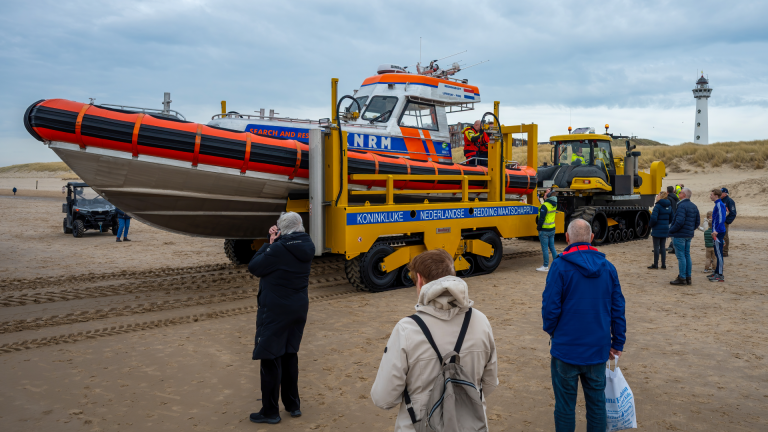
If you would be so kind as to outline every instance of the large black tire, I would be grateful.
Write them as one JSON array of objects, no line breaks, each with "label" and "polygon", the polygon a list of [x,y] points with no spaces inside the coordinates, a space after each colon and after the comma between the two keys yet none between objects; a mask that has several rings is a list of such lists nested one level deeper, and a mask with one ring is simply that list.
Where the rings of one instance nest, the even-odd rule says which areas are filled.
[{"label": "large black tire", "polygon": [[477,265],[475,260],[477,255],[471,254],[466,254],[462,256],[470,266],[468,269],[459,271],[456,272],[457,276],[464,278],[472,275],[475,271]]},{"label": "large black tire", "polygon": [[361,278],[360,264],[361,256],[358,256],[350,260],[345,260],[345,273],[350,284],[354,286],[358,291],[368,291],[368,289],[363,282]]},{"label": "large black tire", "polygon": [[227,257],[234,265],[247,265],[256,253],[251,247],[253,240],[243,239],[226,239],[224,243],[224,250]]},{"label": "large black tire", "polygon": [[485,232],[479,239],[489,244],[493,247],[494,251],[493,255],[491,257],[487,257],[476,255],[473,257],[477,265],[481,271],[489,273],[495,271],[502,261],[503,255],[503,245],[500,236],[494,232]]},{"label": "large black tire", "polygon": [[586,221],[591,225],[593,234],[595,235],[592,244],[595,245],[599,245],[604,243],[608,236],[608,223],[606,215],[593,207],[584,207],[576,210],[571,217],[571,221],[578,218],[584,219]]},{"label": "large black tire", "polygon": [[66,234],[70,234],[72,233],[72,229],[67,226],[67,219],[66,216],[63,220],[63,233]]},{"label": "large black tire", "polygon": [[649,226],[650,216],[648,211],[639,211],[635,218],[635,238],[647,238],[650,234],[651,230]]},{"label": "large black tire", "polygon": [[73,222],[73,224],[72,233],[74,237],[78,238],[82,237],[85,231],[84,221],[78,219]]},{"label": "large black tire", "polygon": [[397,270],[387,272],[380,269],[380,265],[386,257],[394,253],[394,249],[386,243],[375,244],[366,253],[361,255],[360,262],[360,274],[362,281],[369,290],[373,292],[383,291],[391,287],[397,278],[398,274]]}]

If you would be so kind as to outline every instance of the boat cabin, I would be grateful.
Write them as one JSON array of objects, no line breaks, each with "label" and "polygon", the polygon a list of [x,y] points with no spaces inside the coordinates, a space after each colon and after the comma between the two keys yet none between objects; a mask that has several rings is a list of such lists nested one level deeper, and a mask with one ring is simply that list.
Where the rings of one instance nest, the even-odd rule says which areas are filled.
[{"label": "boat cabin", "polygon": [[[348,132],[348,145],[349,149],[410,158],[416,160],[443,162],[452,162],[450,136],[447,113],[474,110],[474,104],[481,101],[478,87],[469,85],[465,80],[459,80],[444,76],[439,77],[409,73],[397,66],[388,64],[379,66],[377,75],[365,79],[359,89],[354,91],[355,102],[347,103],[341,115],[342,129]],[[257,115],[246,115],[234,112],[214,116],[208,125],[282,139],[292,139],[308,144],[308,130],[326,126],[330,120],[303,120],[264,115],[263,110]]]}]

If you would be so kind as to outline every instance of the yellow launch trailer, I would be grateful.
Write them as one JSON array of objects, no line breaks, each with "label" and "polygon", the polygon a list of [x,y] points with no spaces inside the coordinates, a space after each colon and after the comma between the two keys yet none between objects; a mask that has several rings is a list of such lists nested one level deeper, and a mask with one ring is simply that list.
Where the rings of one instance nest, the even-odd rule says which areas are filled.
[{"label": "yellow launch trailer", "polygon": [[[310,215],[310,233],[316,245],[316,256],[325,253],[344,255],[345,271],[350,282],[359,289],[377,292],[412,285],[407,266],[411,259],[423,251],[441,248],[453,255],[457,274],[466,276],[489,273],[495,270],[502,260],[503,250],[501,239],[537,235],[536,220],[540,203],[534,190],[527,197],[527,202],[507,200],[502,183],[507,156],[511,154],[512,133],[528,133],[528,160],[536,164],[537,146],[537,125],[500,126],[496,122],[491,128],[488,161],[488,176],[471,176],[472,181],[487,181],[486,189],[468,189],[470,176],[452,175],[420,175],[348,174],[347,147],[347,132],[343,130],[339,141],[338,125],[334,124],[325,130],[310,131],[310,203],[289,202],[289,211],[308,207]],[[442,193],[456,193],[456,200],[430,202],[428,197],[421,203],[397,203],[401,194],[426,195],[431,191],[395,189],[394,182],[403,180],[432,180],[461,181],[462,191],[448,190]],[[348,179],[370,181],[377,180],[386,182],[386,187],[375,190],[349,190]],[[563,233],[564,217],[559,212],[556,219],[557,233]],[[366,196],[376,196],[381,204],[370,204]],[[487,199],[469,198],[485,192]],[[333,80],[334,110],[337,81]],[[504,147],[498,137],[505,134]],[[497,117],[499,102],[495,102],[495,112]],[[353,205],[349,201],[365,203]]]}]

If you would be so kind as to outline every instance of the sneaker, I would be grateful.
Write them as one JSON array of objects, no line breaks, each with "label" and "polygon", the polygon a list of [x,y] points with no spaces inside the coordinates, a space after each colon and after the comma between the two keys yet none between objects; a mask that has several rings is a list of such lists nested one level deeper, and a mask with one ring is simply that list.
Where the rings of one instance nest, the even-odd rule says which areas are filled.
[{"label": "sneaker", "polygon": [[250,413],[250,421],[256,423],[278,424],[281,420],[279,416],[272,418],[265,417],[261,412],[256,413]]},{"label": "sneaker", "polygon": [[301,417],[302,414],[300,410],[293,410],[295,411],[290,411],[290,415],[295,418],[297,417]]},{"label": "sneaker", "polygon": [[656,269],[660,268],[655,264],[651,264],[653,265],[646,267],[649,269]]},{"label": "sneaker", "polygon": [[117,237],[116,242],[120,242],[122,241],[118,238]]},{"label": "sneaker", "polygon": [[131,240],[127,238],[124,238],[123,241],[130,242]]},{"label": "sneaker", "polygon": [[707,274],[707,278],[711,278],[717,275],[716,273],[712,273],[708,275]]},{"label": "sneaker", "polygon": [[715,276],[717,277],[709,278],[710,282],[724,282],[724,280],[723,276]]},{"label": "sneaker", "polygon": [[548,272],[549,268],[544,266],[537,268],[536,271],[544,272]]},{"label": "sneaker", "polygon": [[686,285],[691,285],[692,283],[691,277],[686,277]]},{"label": "sneaker", "polygon": [[713,270],[711,269],[705,269],[701,272],[706,273],[710,273],[711,275]]}]

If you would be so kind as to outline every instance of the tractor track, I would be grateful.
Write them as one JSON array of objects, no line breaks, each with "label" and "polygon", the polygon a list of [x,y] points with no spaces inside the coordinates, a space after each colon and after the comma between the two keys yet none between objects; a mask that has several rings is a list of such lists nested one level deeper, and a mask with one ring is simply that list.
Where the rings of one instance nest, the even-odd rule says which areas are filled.
[{"label": "tractor track", "polygon": [[[246,267],[226,264],[107,274],[88,274],[71,277],[56,277],[6,280],[0,281],[0,335],[10,335],[14,333],[66,326],[111,318],[136,316],[139,321],[44,337],[27,339],[0,344],[0,354],[53,345],[128,333],[150,329],[238,315],[256,311],[256,305],[229,308],[193,314],[183,314],[183,309],[199,306],[209,306],[251,299],[257,295],[258,279],[249,274]],[[309,283],[309,299],[311,303],[333,300],[366,294],[350,286],[344,274],[344,259],[335,257],[317,259],[311,271]],[[141,315],[164,311],[180,311],[179,316],[161,319],[141,320]],[[503,260],[535,256],[540,252],[533,250],[503,254]],[[94,308],[82,302],[101,298],[112,298],[110,307]],[[36,316],[47,311],[45,304],[59,303],[60,313]],[[21,319],[9,319],[18,306],[25,311]],[[23,307],[37,309],[30,312]]]}]

